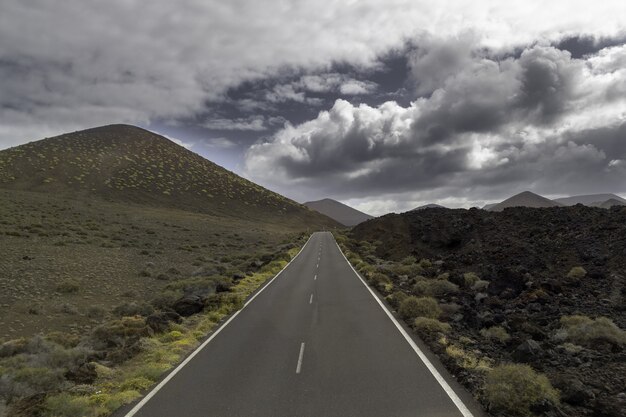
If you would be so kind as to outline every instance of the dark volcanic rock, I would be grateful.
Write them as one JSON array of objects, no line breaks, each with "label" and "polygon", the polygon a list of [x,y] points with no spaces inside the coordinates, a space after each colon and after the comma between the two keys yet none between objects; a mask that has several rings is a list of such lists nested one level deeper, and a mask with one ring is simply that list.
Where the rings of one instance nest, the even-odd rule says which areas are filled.
[{"label": "dark volcanic rock", "polygon": [[512,356],[515,360],[519,362],[526,363],[532,362],[539,358],[543,355],[543,351],[539,343],[531,339],[530,339],[523,342],[513,351]]},{"label": "dark volcanic rock", "polygon": [[176,301],[172,307],[175,312],[181,316],[186,317],[196,314],[202,311],[204,307],[204,303],[203,299],[199,296],[195,295],[186,295]]},{"label": "dark volcanic rock", "polygon": [[159,333],[166,332],[169,328],[171,322],[179,323],[183,321],[181,317],[177,312],[171,311],[164,311],[162,312],[157,312],[150,315],[146,318],[146,323],[154,332]]},{"label": "dark volcanic rock", "polygon": [[83,363],[83,364],[75,368],[68,370],[65,374],[66,379],[73,382],[77,384],[92,384],[96,380],[98,376],[95,365],[92,363]]}]

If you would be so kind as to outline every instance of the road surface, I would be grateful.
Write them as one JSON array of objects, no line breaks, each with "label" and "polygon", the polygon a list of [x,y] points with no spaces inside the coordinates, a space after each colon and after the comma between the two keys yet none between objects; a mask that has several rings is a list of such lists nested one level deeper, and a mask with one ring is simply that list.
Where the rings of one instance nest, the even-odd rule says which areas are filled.
[{"label": "road surface", "polygon": [[478,416],[474,406],[458,399],[468,394],[453,391],[431,364],[418,356],[418,350],[363,283],[345,259],[329,232],[314,233],[298,256],[238,314],[231,320],[183,366],[176,369],[159,387],[148,394],[144,400],[122,415],[128,417],[241,417],[245,416],[332,417],[398,417],[405,416],[438,417]]}]

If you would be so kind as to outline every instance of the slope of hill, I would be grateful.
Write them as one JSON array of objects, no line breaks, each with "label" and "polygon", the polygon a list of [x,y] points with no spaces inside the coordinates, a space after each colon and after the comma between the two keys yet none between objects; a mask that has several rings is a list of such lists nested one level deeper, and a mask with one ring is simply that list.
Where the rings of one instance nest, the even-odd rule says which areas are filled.
[{"label": "slope of hill", "polygon": [[[440,308],[436,314],[443,323],[429,322],[429,327],[410,316],[406,323],[416,328],[421,336],[462,383],[486,404],[483,389],[486,369],[513,363],[526,364],[546,375],[555,388],[561,391],[559,410],[543,410],[535,415],[580,417],[587,416],[623,416],[626,411],[622,390],[626,366],[624,355],[626,347],[626,239],[626,207],[614,207],[609,210],[594,207],[575,206],[538,209],[519,207],[497,212],[478,210],[423,210],[383,216],[355,227],[348,233],[352,258],[360,260],[359,268],[398,312],[403,314],[402,301],[408,297],[434,297]],[[502,416],[494,411],[489,415]]]},{"label": "slope of hill", "polygon": [[487,204],[482,207],[483,210],[489,210],[494,207],[498,204],[500,203],[489,203],[491,204]]},{"label": "slope of hill", "polygon": [[374,217],[332,199],[322,199],[322,200],[307,202],[304,205],[335,220],[340,223],[346,226],[353,226],[373,218]]},{"label": "slope of hill", "polygon": [[431,204],[426,204],[415,208],[411,211],[420,210],[421,210],[429,208],[447,208],[443,206],[438,204],[430,203]]},{"label": "slope of hill", "polygon": [[295,202],[242,178],[161,136],[137,127],[126,125],[109,125],[53,137],[0,151],[0,188],[15,190],[49,192],[65,194],[75,197],[86,196],[96,196],[114,202],[129,202],[160,207],[168,207],[197,212],[239,217],[252,220],[307,224],[313,226],[335,226],[334,221],[309,210]]},{"label": "slope of hill", "polygon": [[604,194],[579,195],[552,200],[566,206],[572,206],[576,204],[581,204],[590,206],[607,201],[612,199],[626,203],[626,200],[614,194],[610,193]]},{"label": "slope of hill", "polygon": [[560,206],[561,204],[553,201],[529,191],[525,191],[509,198],[495,205],[488,209],[490,211],[501,211],[509,207],[530,207],[534,208],[553,207]]},{"label": "slope of hill", "polygon": [[607,209],[612,207],[615,206],[626,206],[626,201],[619,199],[620,200],[613,198],[606,200],[606,201],[593,204],[593,206]]}]

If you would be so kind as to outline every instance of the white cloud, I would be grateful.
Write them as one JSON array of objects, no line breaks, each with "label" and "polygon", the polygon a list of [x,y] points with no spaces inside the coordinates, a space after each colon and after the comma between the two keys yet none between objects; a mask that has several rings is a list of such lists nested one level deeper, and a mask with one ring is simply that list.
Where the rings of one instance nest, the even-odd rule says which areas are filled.
[{"label": "white cloud", "polygon": [[[615,82],[626,80],[626,74],[617,70],[610,60],[602,65],[595,64],[594,57],[573,60],[569,53],[550,47],[537,45],[526,49],[516,58],[492,59],[476,45],[465,62],[438,79],[431,96],[418,99],[405,108],[392,101],[376,107],[356,105],[338,99],[330,110],[320,112],[317,118],[295,126],[288,125],[267,142],[253,145],[246,154],[245,171],[247,176],[300,199],[307,198],[298,191],[313,189],[320,193],[341,198],[364,199],[372,212],[389,209],[389,201],[396,201],[396,209],[408,209],[411,204],[434,202],[477,205],[483,202],[475,193],[500,197],[530,188],[536,191],[556,194],[579,190],[591,191],[599,184],[615,188],[613,192],[624,192],[626,184],[621,177],[604,169],[611,160],[624,159],[626,155],[623,133],[626,128],[626,96],[605,99]],[[621,55],[612,50],[611,56],[618,60]]]},{"label": "white cloud", "polygon": [[217,138],[211,138],[205,141],[206,145],[209,147],[214,148],[225,149],[229,149],[233,148],[237,146],[235,143],[228,139],[223,137],[219,137]]},{"label": "white cloud", "polygon": [[202,123],[202,126],[208,129],[214,130],[235,131],[263,131],[267,129],[265,118],[266,117],[259,115],[246,118],[237,118],[233,119],[221,118],[211,119]]},{"label": "white cloud", "polygon": [[[63,2],[4,0],[0,5],[0,121],[0,148],[30,139],[31,135],[54,134],[75,129],[116,122],[148,124],[156,119],[172,119],[189,117],[203,111],[207,102],[223,100],[226,90],[244,81],[279,75],[284,68],[302,68],[310,72],[325,70],[335,61],[366,67],[377,66],[377,56],[402,45],[405,40],[428,34],[444,37],[455,36],[473,29],[480,45],[505,50],[543,40],[555,39],[582,31],[590,35],[612,36],[622,30],[626,4],[622,1],[546,1],[503,2],[499,0],[434,2],[423,0],[388,0],[382,8],[379,0],[321,2],[296,0],[286,2],[222,1],[211,0],[151,1],[149,7],[142,3],[117,0],[94,2],[67,0]],[[343,88],[346,94],[360,93],[368,88],[348,83]],[[297,92],[279,91],[276,97],[302,98]]]}]

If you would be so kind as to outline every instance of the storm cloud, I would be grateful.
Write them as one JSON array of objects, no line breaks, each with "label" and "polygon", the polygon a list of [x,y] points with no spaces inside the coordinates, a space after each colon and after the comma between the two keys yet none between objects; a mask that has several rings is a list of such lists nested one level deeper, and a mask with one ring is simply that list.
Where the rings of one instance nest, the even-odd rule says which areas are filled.
[{"label": "storm cloud", "polygon": [[[362,207],[376,210],[375,202],[393,194],[395,199],[420,202],[419,194],[441,201],[453,196],[460,205],[478,204],[516,190],[531,189],[550,194],[600,190],[625,191],[623,164],[626,120],[626,96],[614,93],[622,88],[626,77],[626,69],[621,63],[626,46],[617,46],[602,50],[584,59],[572,59],[570,52],[550,46],[535,45],[525,49],[516,57],[497,59],[465,41],[456,38],[432,43],[437,51],[412,53],[410,62],[417,94],[430,93],[416,99],[407,108],[390,101],[374,108],[363,104],[356,106],[338,99],[330,110],[321,112],[316,119],[278,131],[271,140],[251,147],[246,156],[246,173],[279,188],[283,181],[295,181],[304,189],[323,190],[324,194],[358,200],[371,200]],[[447,64],[446,71],[438,72],[433,69]]]},{"label": "storm cloud", "polygon": [[[68,0],[62,2],[6,0],[0,4],[0,149],[64,132],[111,123],[132,123],[171,135],[203,155],[298,200],[329,196],[379,210],[409,208],[414,202],[435,200],[463,206],[526,187],[554,194],[602,183],[619,193],[615,179],[624,167],[623,138],[626,51],[624,47],[626,4],[622,1],[532,1],[505,3],[499,0],[434,2],[425,0],[291,1],[274,2],[193,0],[144,2],[123,0],[100,2]],[[553,176],[554,189],[548,186],[547,173]]]}]

